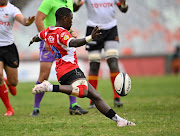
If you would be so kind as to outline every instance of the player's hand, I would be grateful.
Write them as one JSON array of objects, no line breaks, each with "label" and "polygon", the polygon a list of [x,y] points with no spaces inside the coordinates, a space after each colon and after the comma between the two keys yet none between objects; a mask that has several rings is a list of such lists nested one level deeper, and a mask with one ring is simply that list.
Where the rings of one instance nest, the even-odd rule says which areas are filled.
[{"label": "player's hand", "polygon": [[70,27],[70,31],[68,32],[70,32],[72,37],[77,38],[78,37],[78,33],[76,32],[71,28]]},{"label": "player's hand", "polygon": [[78,37],[78,33],[74,31],[71,32],[72,37],[77,38]]},{"label": "player's hand", "polygon": [[35,20],[35,16],[30,16],[32,17],[28,17],[28,18],[25,23],[26,23],[27,26],[31,25],[34,21]]},{"label": "player's hand", "polygon": [[98,31],[100,30],[98,26],[96,26],[93,30],[91,34],[92,38],[93,39],[94,39],[99,35],[102,33]]}]

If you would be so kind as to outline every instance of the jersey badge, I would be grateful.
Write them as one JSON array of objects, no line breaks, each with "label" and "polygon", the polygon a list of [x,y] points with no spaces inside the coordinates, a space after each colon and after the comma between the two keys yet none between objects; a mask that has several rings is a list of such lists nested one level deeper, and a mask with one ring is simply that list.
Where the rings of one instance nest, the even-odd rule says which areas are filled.
[{"label": "jersey badge", "polygon": [[69,38],[68,34],[67,36],[66,34],[64,37],[64,40],[68,40]]},{"label": "jersey badge", "polygon": [[7,18],[8,18],[8,14],[6,14],[2,17]]}]

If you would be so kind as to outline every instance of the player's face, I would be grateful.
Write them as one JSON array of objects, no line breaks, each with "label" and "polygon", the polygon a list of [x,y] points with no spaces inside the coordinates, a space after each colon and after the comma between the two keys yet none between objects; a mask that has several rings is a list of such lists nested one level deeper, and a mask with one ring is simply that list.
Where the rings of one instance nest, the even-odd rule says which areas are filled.
[{"label": "player's face", "polygon": [[0,0],[0,6],[8,5],[7,4],[8,0]]},{"label": "player's face", "polygon": [[72,13],[67,17],[66,18],[66,29],[69,30],[70,30],[70,29],[72,25],[73,14]]}]

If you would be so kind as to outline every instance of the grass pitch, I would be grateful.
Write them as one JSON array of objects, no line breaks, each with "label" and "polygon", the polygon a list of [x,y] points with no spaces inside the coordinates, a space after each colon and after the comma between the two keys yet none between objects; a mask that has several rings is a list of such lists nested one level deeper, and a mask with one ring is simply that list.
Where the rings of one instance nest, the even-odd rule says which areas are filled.
[{"label": "grass pitch", "polygon": [[[31,92],[31,89],[34,85],[34,83],[19,83],[17,96],[11,96],[9,93],[10,101],[15,111],[15,115],[11,117],[5,117],[3,116],[6,110],[1,101],[0,104],[0,136],[70,136],[142,136],[180,136],[180,76],[164,76],[162,77],[131,77],[132,81],[132,88],[130,93],[127,97],[122,97],[122,101],[124,104],[124,108],[113,108],[113,94],[111,85],[109,80],[100,80],[99,82],[98,91],[101,95],[104,100],[116,111],[118,115],[123,116],[129,120],[134,122],[138,125],[134,127],[127,126],[129,127],[116,128],[116,123],[107,118],[103,115],[96,109],[90,109],[88,114],[80,116],[73,116],[69,114],[69,103],[68,96],[64,94],[60,93],[46,93],[41,103],[40,116],[35,118],[29,116],[33,109],[34,97]],[[78,98],[78,104],[85,109],[87,109],[89,105],[89,100],[86,98],[82,99]]]}]

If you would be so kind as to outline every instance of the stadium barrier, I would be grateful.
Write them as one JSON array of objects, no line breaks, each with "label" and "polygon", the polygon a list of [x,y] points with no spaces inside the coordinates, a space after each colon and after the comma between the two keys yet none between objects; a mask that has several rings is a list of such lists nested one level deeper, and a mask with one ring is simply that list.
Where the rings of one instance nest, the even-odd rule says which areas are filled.
[{"label": "stadium barrier", "polygon": [[[119,65],[121,72],[125,72],[129,74],[131,76],[161,76],[167,74],[169,74],[171,71],[171,61],[169,56],[167,55],[157,55],[153,56],[130,56],[120,57],[119,60]],[[20,64],[18,72],[19,80],[20,82],[24,82],[31,81],[35,82],[38,78],[40,67],[39,61],[21,61]],[[99,74],[100,76],[100,78],[108,78],[109,76],[109,69],[105,59],[104,58],[101,62]],[[80,68],[83,70],[86,76],[88,75],[89,68],[89,64],[87,59],[83,58],[79,59],[78,58]],[[54,81],[56,81],[55,63],[53,63],[49,80]]]}]

